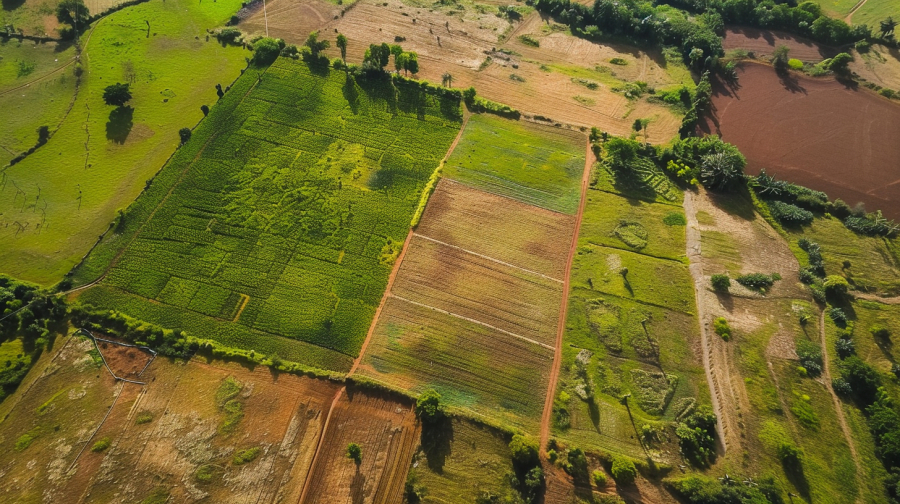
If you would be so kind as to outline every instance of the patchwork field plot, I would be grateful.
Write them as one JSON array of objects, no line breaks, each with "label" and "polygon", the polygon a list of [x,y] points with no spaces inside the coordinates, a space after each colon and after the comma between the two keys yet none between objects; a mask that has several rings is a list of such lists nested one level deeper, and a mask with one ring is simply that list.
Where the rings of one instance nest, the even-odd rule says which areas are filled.
[{"label": "patchwork field plot", "polygon": [[156,359],[142,376],[148,385],[115,384],[107,371],[96,365],[89,352],[93,347],[89,340],[71,337],[56,341],[63,347],[39,362],[35,379],[16,394],[16,402],[5,402],[0,445],[10,455],[3,466],[7,476],[0,485],[5,496],[17,502],[38,502],[45,497],[57,502],[79,502],[88,494],[93,501],[145,502],[149,497],[178,502],[207,498],[217,502],[249,501],[270,502],[280,499],[298,502],[331,400],[338,389],[338,384],[287,375],[275,377],[266,369],[250,371],[236,365],[192,361],[185,364]]},{"label": "patchwork field plot", "polygon": [[[83,299],[100,306],[121,306],[109,290],[125,292],[133,299],[123,311],[170,327],[173,320],[192,319],[185,327],[196,336],[222,341],[225,345],[260,351],[267,338],[294,338],[307,356],[298,362],[325,369],[346,370],[361,345],[425,183],[459,129],[459,105],[423,94],[417,87],[401,88],[397,102],[390,82],[381,82],[362,87],[340,71],[314,76],[305,63],[279,59],[263,76],[249,71],[232,87],[231,101],[215,109],[187,147],[182,148],[146,194],[123,217],[124,230],[99,247],[78,274],[86,281],[114,261],[101,290],[89,291]],[[303,342],[325,349],[319,352]]]},{"label": "patchwork field plot", "polygon": [[[85,255],[114,218],[117,211],[131,203],[179,145],[178,129],[193,126],[204,116],[199,106],[216,104],[215,84],[226,85],[238,76],[248,53],[237,47],[223,47],[214,41],[206,41],[206,30],[222,26],[241,5],[237,0],[202,3],[182,0],[164,2],[147,2],[121,10],[95,23],[92,30],[82,37],[82,83],[74,106],[50,141],[19,163],[4,170],[0,180],[0,263],[5,274],[47,285],[56,283]],[[16,115],[8,125],[0,126],[0,132],[9,127],[19,146],[34,146],[37,126],[47,125],[54,129],[59,120],[62,103],[69,104],[71,92],[64,99],[61,86],[68,90],[74,82],[73,66],[26,88],[25,98],[18,91],[0,97],[0,105],[12,105],[25,110],[43,110],[41,119],[31,113]],[[115,82],[129,82],[133,98],[123,107],[107,106],[102,99],[104,87]],[[148,37],[147,19],[154,23]],[[34,70],[51,68],[47,62]],[[64,58],[70,53],[63,51],[56,59]]]},{"label": "patchwork field plot", "polygon": [[880,208],[888,218],[900,218],[900,185],[893,184],[900,176],[895,162],[900,148],[892,139],[900,135],[900,107],[865,89],[853,90],[832,79],[815,79],[791,75],[787,80],[780,79],[771,67],[755,64],[744,64],[738,71],[741,85],[737,90],[730,90],[720,85],[715,86],[712,101],[713,112],[707,123],[707,130],[738,146],[748,159],[748,171],[755,173],[764,168],[770,174],[826,193],[832,198],[841,198],[852,206],[863,201],[871,212]]},{"label": "patchwork field plot", "polygon": [[[411,401],[398,402],[396,398],[384,394],[356,391],[348,388],[330,412],[327,428],[320,443],[302,504],[319,503],[387,503],[401,502],[409,464],[419,440],[420,434]],[[361,460],[358,465],[346,455],[349,443],[355,443],[361,447]]]},{"label": "patchwork field plot", "polygon": [[517,266],[525,267],[523,259],[527,258],[527,268],[547,276],[559,279],[565,276],[565,263],[559,259],[567,254],[574,225],[574,217],[556,212],[547,211],[506,198],[474,189],[443,177],[429,200],[426,209],[416,229],[417,234],[446,243]]},{"label": "patchwork field plot", "polygon": [[553,349],[518,338],[478,323],[392,297],[387,300],[357,373],[398,388],[417,394],[431,388],[438,390],[448,404],[490,419],[533,432],[537,431],[550,366],[554,353]]},{"label": "patchwork field plot", "polygon": [[474,115],[468,122],[459,144],[446,163],[445,173],[447,177],[499,195],[507,196],[536,206],[565,213],[573,214],[577,209],[580,196],[580,182],[584,167],[584,138],[582,134],[524,122],[507,120],[490,115]]},{"label": "patchwork field plot", "polygon": [[[416,395],[432,387],[440,392],[452,408],[463,409],[487,419],[534,433],[538,430],[543,394],[546,389],[554,351],[563,284],[561,279],[529,268],[533,263],[550,273],[562,271],[569,250],[552,256],[545,253],[562,244],[551,245],[550,238],[570,245],[573,221],[570,217],[498,197],[445,179],[440,183],[407,250],[356,373]],[[497,204],[498,214],[482,220],[487,208],[483,205]],[[423,233],[436,229],[444,242]],[[500,232],[509,234],[496,243],[493,238]],[[501,217],[507,222],[484,228]],[[495,252],[509,262],[486,255]],[[464,231],[486,229],[485,234]],[[449,230],[441,231],[445,222]]]}]

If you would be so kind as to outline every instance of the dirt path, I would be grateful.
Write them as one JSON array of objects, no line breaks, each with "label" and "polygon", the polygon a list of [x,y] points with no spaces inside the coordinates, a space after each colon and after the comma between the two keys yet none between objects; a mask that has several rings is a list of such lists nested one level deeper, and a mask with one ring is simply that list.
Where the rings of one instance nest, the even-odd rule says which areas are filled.
[{"label": "dirt path", "polygon": [[567,310],[572,265],[577,247],[581,222],[586,202],[586,193],[594,160],[594,155],[591,149],[591,144],[589,139],[586,146],[586,158],[581,187],[581,196],[578,211],[575,217],[575,226],[567,260],[562,291],[562,295],[554,357],[551,369],[541,422],[540,435],[540,447],[539,451],[542,457],[546,456],[545,448],[549,440],[553,401],[561,365],[561,355]]},{"label": "dirt path", "polygon": [[852,18],[853,14],[857,11],[865,4],[867,0],[859,0],[856,5],[852,8],[851,9],[845,19],[845,21],[848,25],[853,23],[852,22]]},{"label": "dirt path", "polygon": [[322,442],[325,438],[331,417],[335,407],[340,399],[346,391],[346,387],[341,387],[336,393],[332,402],[329,407],[327,415],[321,431],[317,438],[317,444],[315,452],[307,472],[306,478],[304,479],[303,488],[299,502],[301,504],[305,501],[310,485],[310,478],[316,465],[318,459],[322,448]]},{"label": "dirt path", "polygon": [[860,299],[877,302],[889,305],[900,305],[900,297],[880,297],[874,294],[857,292],[853,292],[852,294],[855,298]]},{"label": "dirt path", "polygon": [[825,387],[831,396],[834,404],[835,412],[843,434],[850,450],[856,469],[856,476],[858,481],[861,485],[861,478],[862,470],[851,432],[847,424],[840,400],[834,391],[832,385],[832,379],[830,371],[830,364],[828,352],[826,351],[827,345],[825,330],[825,312],[823,308],[820,314],[819,320],[820,338],[820,344],[822,348],[822,354],[823,366],[822,375]]},{"label": "dirt path", "polygon": [[717,417],[716,431],[722,444],[722,454],[724,455],[727,450],[726,432],[724,428],[726,416],[730,415],[723,409],[720,399],[722,393],[719,387],[711,362],[712,350],[710,344],[704,304],[702,297],[705,290],[701,253],[701,240],[700,231],[693,199],[696,195],[690,191],[685,191],[683,206],[687,220],[686,233],[687,255],[690,263],[689,270],[694,283],[695,299],[700,327],[702,358],[713,407]]}]

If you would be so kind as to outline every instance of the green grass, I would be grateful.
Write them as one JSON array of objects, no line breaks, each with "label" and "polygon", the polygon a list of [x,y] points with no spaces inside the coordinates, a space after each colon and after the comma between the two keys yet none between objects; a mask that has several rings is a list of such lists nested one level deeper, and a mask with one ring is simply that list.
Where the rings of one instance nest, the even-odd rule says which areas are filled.
[{"label": "green grass", "polygon": [[865,24],[872,28],[873,32],[877,32],[880,26],[880,22],[888,17],[893,17],[895,20],[900,18],[900,4],[893,0],[867,0],[865,4],[858,9],[852,16],[852,24],[857,25]]},{"label": "green grass", "polygon": [[104,437],[94,443],[91,448],[91,451],[97,453],[102,452],[109,448],[111,444],[111,439],[108,437]]},{"label": "green grass", "polygon": [[[178,143],[178,129],[192,126],[203,116],[199,106],[216,103],[215,83],[231,83],[245,64],[246,51],[233,47],[223,48],[213,40],[207,42],[205,30],[222,25],[241,6],[238,0],[202,3],[182,0],[150,2],[127,8],[97,22],[89,39],[84,35],[82,88],[71,112],[51,140],[24,161],[5,170],[0,190],[0,215],[17,214],[17,220],[27,227],[23,232],[11,224],[0,229],[0,262],[5,273],[46,285],[55,283],[82,258],[116,214],[136,198],[149,178],[161,168]],[[114,108],[102,102],[103,87],[116,82],[131,81],[133,113],[130,130],[121,123],[107,125]],[[24,123],[14,129],[22,135],[33,134],[35,123]],[[34,101],[47,101],[49,89],[34,94]],[[147,37],[146,19],[153,20],[151,34]],[[28,107],[55,107],[59,98],[51,104],[32,105]],[[124,139],[124,144],[107,138],[111,137]],[[25,193],[16,193],[15,185]]]},{"label": "green grass", "polygon": [[259,455],[261,451],[261,447],[254,447],[242,450],[235,453],[232,460],[232,464],[236,466],[246,464],[251,462],[256,459]]},{"label": "green grass", "polygon": [[580,196],[580,182],[584,168],[584,137],[579,133],[518,121],[509,120],[486,114],[478,114],[471,116],[461,139],[445,166],[444,176],[496,194],[513,198],[548,209],[570,214],[577,212]]},{"label": "green grass", "polygon": [[[253,350],[322,369],[345,371],[358,352],[385,287],[391,264],[383,258],[407,233],[423,187],[459,130],[459,103],[444,102],[406,86],[396,97],[389,83],[368,84],[364,89],[341,72],[324,70],[325,76],[314,75],[303,61],[279,60],[257,81],[261,70],[251,69],[237,83],[151,185],[148,191],[126,212],[119,229],[95,250],[75,278],[81,283],[98,277],[118,253],[122,254],[99,288],[86,293],[83,300],[168,327],[182,327],[193,336],[215,340],[226,346]],[[244,294],[250,298],[235,324]]]}]

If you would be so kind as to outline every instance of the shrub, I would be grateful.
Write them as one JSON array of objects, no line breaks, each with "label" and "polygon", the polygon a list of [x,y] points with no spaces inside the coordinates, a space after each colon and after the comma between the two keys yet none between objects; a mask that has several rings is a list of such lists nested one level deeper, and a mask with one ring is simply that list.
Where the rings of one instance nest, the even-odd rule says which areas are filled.
[{"label": "shrub", "polygon": [[683,213],[677,212],[671,212],[663,217],[663,224],[670,226],[686,226],[687,222],[685,217]]},{"label": "shrub", "polygon": [[730,277],[726,274],[714,274],[711,278],[711,284],[715,291],[720,292],[728,292],[731,285]]},{"label": "shrub", "polygon": [[192,135],[192,131],[190,128],[184,127],[186,128],[181,128],[179,131],[180,140],[182,145],[188,142],[190,139]]},{"label": "shrub", "polygon": [[589,482],[588,464],[587,459],[582,449],[578,448],[568,450],[567,459],[568,463],[566,467],[567,472],[577,481],[584,482]]},{"label": "shrub", "polygon": [[811,377],[816,377],[821,373],[822,357],[821,348],[816,344],[802,339],[798,344],[796,349],[801,365]]},{"label": "shrub", "polygon": [[837,297],[842,297],[847,294],[849,287],[849,283],[844,277],[837,275],[829,275],[824,282],[824,286],[826,294]]},{"label": "shrub", "polygon": [[135,423],[139,425],[146,424],[152,422],[153,418],[152,413],[144,411],[140,413],[136,416]]},{"label": "shrub", "polygon": [[90,451],[97,453],[102,452],[109,448],[111,444],[111,439],[108,437],[104,437],[93,444]]},{"label": "shrub", "polygon": [[777,219],[780,223],[787,225],[803,225],[811,223],[815,216],[809,211],[792,204],[774,200],[766,201],[773,217]]},{"label": "shrub", "polygon": [[233,465],[239,466],[247,463],[251,462],[257,458],[261,451],[260,447],[254,447],[236,452],[232,460]]},{"label": "shrub", "polygon": [[703,184],[710,189],[723,191],[733,189],[743,180],[746,159],[736,147],[728,143],[720,142],[711,151],[700,158],[700,179]]},{"label": "shrub", "polygon": [[235,45],[239,43],[239,39],[240,39],[242,35],[241,31],[235,28],[226,27],[220,30],[215,34],[216,39],[223,44],[231,44]]},{"label": "shrub", "polygon": [[717,420],[716,416],[709,405],[704,405],[699,407],[676,427],[676,435],[679,439],[682,452],[693,464],[700,466],[708,465],[715,452],[715,431]]},{"label": "shrub", "polygon": [[195,480],[201,483],[209,483],[212,479],[216,472],[216,466],[212,464],[207,464],[202,466],[201,466],[195,471],[194,476]]},{"label": "shrub", "polygon": [[635,465],[631,460],[621,456],[614,456],[611,467],[611,474],[616,483],[624,486],[631,485],[634,481],[637,475],[637,471]]},{"label": "shrub", "polygon": [[842,328],[847,326],[848,319],[845,313],[841,308],[834,307],[829,310],[829,316],[834,322],[838,326]]},{"label": "shrub", "polygon": [[803,452],[797,447],[791,443],[786,442],[782,442],[777,449],[777,455],[784,465],[798,465],[802,464],[803,456]]},{"label": "shrub", "polygon": [[354,442],[348,444],[346,451],[346,456],[357,464],[358,466],[361,462],[361,448],[359,444]]},{"label": "shrub", "polygon": [[876,325],[871,326],[869,330],[873,337],[881,339],[889,339],[891,334],[889,329],[881,325],[876,324]]},{"label": "shrub", "polygon": [[513,463],[520,469],[526,470],[539,464],[538,451],[538,445],[536,441],[528,437],[518,434],[513,436],[509,446]]},{"label": "shrub", "polygon": [[625,59],[618,57],[616,57],[609,60],[610,63],[615,65],[622,66],[626,66],[628,63]]},{"label": "shrub", "polygon": [[855,346],[852,340],[848,339],[838,339],[835,343],[836,352],[839,358],[844,359],[854,354],[855,352]]},{"label": "shrub", "polygon": [[275,61],[275,60],[285,46],[284,40],[264,37],[253,43],[252,48],[254,54],[253,57],[253,62],[258,65],[268,65]]},{"label": "shrub", "polygon": [[537,47],[541,46],[538,40],[528,34],[519,36],[519,40],[524,44],[533,47]]},{"label": "shrub", "polygon": [[417,400],[415,408],[416,415],[424,424],[433,424],[442,419],[444,414],[441,402],[441,396],[436,390],[430,389],[421,394]]},{"label": "shrub", "polygon": [[599,470],[595,470],[592,474],[592,478],[594,485],[598,487],[598,488],[602,488],[606,486],[607,482],[607,477],[605,473]]},{"label": "shrub", "polygon": [[790,58],[792,59],[789,59],[787,64],[791,69],[796,70],[802,70],[803,66],[803,62],[799,60],[794,58]]},{"label": "shrub", "polygon": [[842,377],[849,385],[851,395],[864,405],[872,404],[876,396],[877,390],[881,385],[881,378],[875,369],[857,356],[853,355],[841,361],[840,366]]},{"label": "shrub", "polygon": [[776,280],[773,276],[766,275],[761,273],[753,273],[745,275],[739,276],[736,280],[738,283],[750,289],[758,290],[764,292],[773,285]]},{"label": "shrub", "polygon": [[714,329],[717,335],[721,336],[725,341],[729,341],[731,337],[731,330],[729,325],[726,319],[722,317],[719,317],[714,320]]},{"label": "shrub", "polygon": [[836,378],[832,380],[832,387],[835,392],[836,393],[841,396],[848,397],[852,395],[853,391],[852,387],[848,381],[842,378]]}]

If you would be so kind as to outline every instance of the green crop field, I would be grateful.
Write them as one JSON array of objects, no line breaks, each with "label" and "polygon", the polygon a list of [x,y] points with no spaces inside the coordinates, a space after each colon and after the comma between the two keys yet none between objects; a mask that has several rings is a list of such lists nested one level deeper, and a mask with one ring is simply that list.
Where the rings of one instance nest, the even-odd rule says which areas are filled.
[{"label": "green crop field", "polygon": [[584,137],[579,133],[518,121],[507,120],[486,114],[478,114],[470,118],[460,142],[447,162],[444,172],[446,177],[468,184],[480,189],[548,209],[570,214],[577,212],[580,196],[580,183],[584,169],[585,155]]},{"label": "green crop field", "polygon": [[424,186],[457,133],[460,122],[460,103],[428,96],[416,86],[400,86],[399,95],[388,81],[378,81],[360,85],[340,71],[316,70],[315,76],[305,63],[281,59],[266,71],[254,68],[244,74],[144,194],[125,214],[118,231],[96,249],[75,277],[81,282],[95,279],[113,262],[99,289],[86,292],[85,301],[104,307],[128,306],[121,311],[170,327],[183,327],[193,336],[218,340],[227,346],[265,352],[264,347],[297,347],[292,360],[323,369],[347,370],[349,357],[356,357],[384,290],[391,265],[405,237]]},{"label": "green crop field", "polygon": [[[237,47],[223,47],[213,40],[207,41],[205,30],[220,26],[241,7],[238,0],[200,3],[182,0],[144,2],[101,19],[82,38],[82,84],[74,106],[52,139],[25,160],[4,170],[0,184],[0,262],[4,273],[46,285],[55,283],[82,258],[117,213],[137,197],[145,184],[164,164],[179,142],[178,129],[193,126],[203,116],[199,106],[216,104],[215,83],[226,85],[238,76],[248,53]],[[67,87],[74,81],[73,72],[68,69],[29,88],[26,103],[16,102],[17,109],[44,110],[40,121],[30,113],[1,128],[2,134],[25,135],[16,145],[25,146],[37,139],[33,129],[57,116],[63,92],[54,89],[65,74]],[[130,82],[133,98],[125,107],[107,106],[102,99],[103,88],[115,82]],[[21,59],[24,49],[15,50]],[[5,86],[9,77],[0,77]],[[146,20],[152,22],[149,34]]]}]

